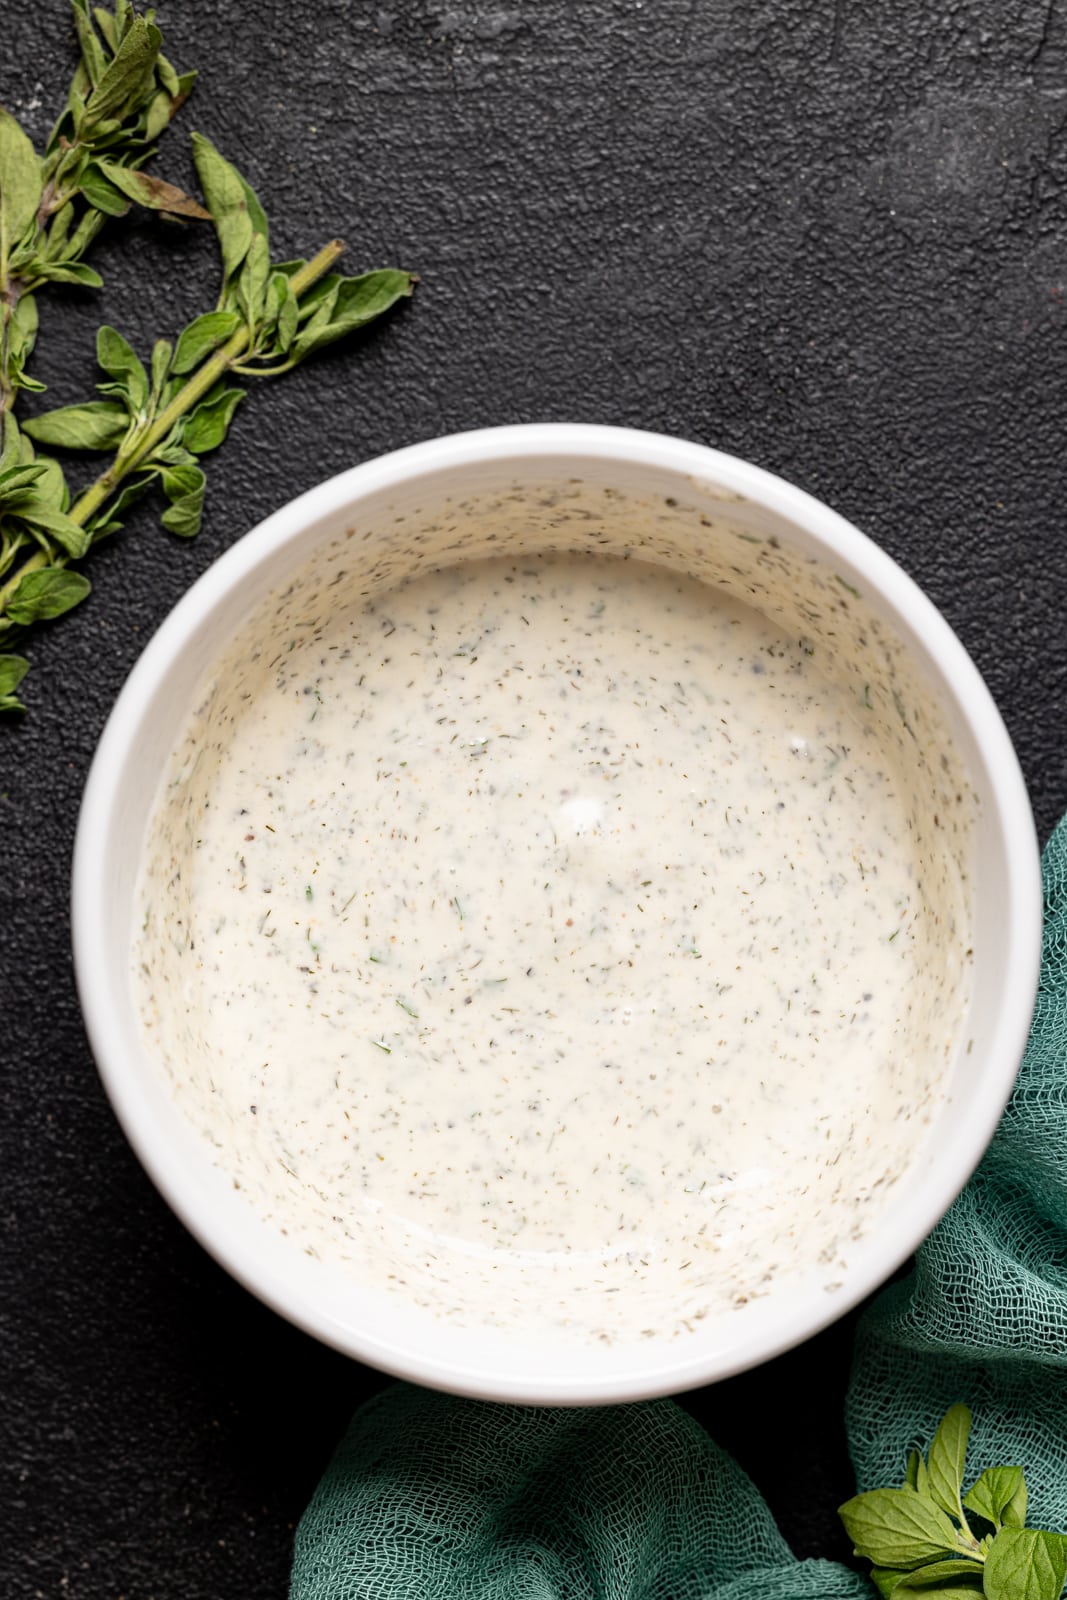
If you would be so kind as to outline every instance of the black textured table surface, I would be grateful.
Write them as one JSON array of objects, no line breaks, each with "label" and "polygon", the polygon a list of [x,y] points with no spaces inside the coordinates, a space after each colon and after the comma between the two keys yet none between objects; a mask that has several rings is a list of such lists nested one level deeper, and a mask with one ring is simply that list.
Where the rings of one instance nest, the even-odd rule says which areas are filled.
[{"label": "black textured table surface", "polygon": [[[88,1600],[230,1600],[285,1595],[292,1529],[352,1408],[384,1381],[299,1335],[237,1287],[187,1238],[130,1155],[96,1079],[72,984],[67,907],[70,849],[87,766],[111,704],[149,635],[197,574],[263,514],[335,471],[397,446],[461,428],[539,419],[606,421],[656,429],[716,445],[785,475],[853,519],[906,567],[948,616],[987,678],[1017,744],[1043,838],[1067,802],[1064,502],[1067,497],[1067,8],[1060,0],[687,0],[291,0],[172,0],[159,10],[169,56],[203,75],[154,168],[192,186],[188,130],[206,131],[252,180],[270,213],[278,255],[303,254],[340,232],[357,267],[400,263],[422,274],[416,298],[384,326],[251,396],[210,470],[206,526],[193,544],[169,538],[146,507],[91,561],[92,599],[32,640],[25,721],[0,729],[2,1116],[0,1595]],[[756,1478],[798,1554],[846,1555],[833,1507],[851,1490],[841,1417],[852,1329],[847,1320],[790,1356],[685,1401]],[[215,300],[217,267],[211,236],[134,218],[114,224],[93,252],[106,288],[45,294],[37,367],[54,405],[90,394],[94,328],[106,319],[146,348]],[[0,0],[0,99],[40,142],[61,100],[75,56],[63,0]],[[780,1445],[751,1428],[752,1407],[772,1405],[784,1423]]]}]

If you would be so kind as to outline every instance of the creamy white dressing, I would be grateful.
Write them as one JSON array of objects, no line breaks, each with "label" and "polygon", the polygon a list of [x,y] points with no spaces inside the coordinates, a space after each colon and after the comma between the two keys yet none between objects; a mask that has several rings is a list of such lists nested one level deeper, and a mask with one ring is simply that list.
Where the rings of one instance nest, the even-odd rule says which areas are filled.
[{"label": "creamy white dressing", "polygon": [[274,640],[267,671],[245,688],[232,658],[192,722],[149,832],[135,973],[147,1036],[185,1110],[251,1204],[301,1248],[461,1321],[575,1330],[604,1340],[687,1327],[766,1292],[777,1276],[818,1269],[831,1290],[845,1254],[912,1160],[958,1041],[967,996],[966,921],[957,862],[921,843],[907,737],[886,738],[888,694],[837,664],[830,678],[814,645],[704,582],[640,563],[554,553],[475,561],[416,576]]}]

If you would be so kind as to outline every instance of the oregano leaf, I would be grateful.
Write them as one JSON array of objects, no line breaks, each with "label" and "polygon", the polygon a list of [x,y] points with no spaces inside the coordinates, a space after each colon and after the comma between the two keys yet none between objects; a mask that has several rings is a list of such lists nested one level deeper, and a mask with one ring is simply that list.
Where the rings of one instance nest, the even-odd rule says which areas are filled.
[{"label": "oregano leaf", "polygon": [[412,294],[415,281],[413,275],[396,269],[385,269],[338,281],[334,298],[323,303],[329,306],[329,316],[321,323],[318,312],[297,336],[293,348],[298,359],[355,331],[381,316],[400,300]]},{"label": "oregano leaf", "polygon": [[17,303],[9,327],[9,340],[13,358],[18,365],[22,365],[29,357],[35,345],[39,319],[36,298],[33,294],[23,292]]},{"label": "oregano leaf", "polygon": [[129,416],[124,406],[109,399],[53,409],[23,423],[24,431],[39,443],[62,449],[113,451],[121,444],[129,425]]},{"label": "oregano leaf", "polygon": [[0,106],[0,259],[6,260],[23,235],[35,221],[43,189],[40,161],[29,138],[14,117]]},{"label": "oregano leaf", "polygon": [[1021,1527],[1025,1521],[1027,1491],[1022,1468],[1017,1466],[1000,1466],[986,1469],[963,1499],[964,1508],[983,1518],[997,1529],[1002,1525]]},{"label": "oregano leaf", "polygon": [[956,1529],[944,1511],[909,1488],[886,1488],[858,1495],[839,1508],[839,1514],[858,1554],[878,1566],[912,1568],[957,1550]]},{"label": "oregano leaf", "polygon": [[255,230],[250,215],[245,185],[239,173],[218,151],[212,142],[198,132],[192,135],[196,170],[217,234],[222,258],[224,279],[229,280],[241,266],[251,246]]},{"label": "oregano leaf", "polygon": [[14,415],[9,409],[0,414],[0,473],[5,472],[21,464],[20,431]]},{"label": "oregano leaf", "polygon": [[103,281],[100,274],[83,262],[68,260],[63,262],[43,263],[35,270],[35,277],[48,281],[62,283],[69,283],[88,288],[102,288]]},{"label": "oregano leaf", "polygon": [[0,654],[0,697],[6,699],[14,693],[29,669],[29,662],[18,654]]},{"label": "oregano leaf", "polygon": [[193,538],[199,533],[202,520],[202,495],[199,499],[188,497],[173,503],[162,513],[161,520],[162,526],[168,531],[181,538]]},{"label": "oregano leaf", "polygon": [[17,465],[0,471],[0,507],[14,505],[29,492],[36,492],[37,483],[43,476],[46,470],[43,464],[35,462],[28,465]]},{"label": "oregano leaf", "polygon": [[163,488],[168,497],[173,500],[186,497],[190,494],[199,492],[203,487],[205,475],[202,469],[194,463],[176,466],[162,474]]},{"label": "oregano leaf", "polygon": [[173,98],[179,94],[180,84],[177,72],[169,61],[164,55],[160,54],[157,59],[156,70],[161,85]]},{"label": "oregano leaf", "polygon": [[287,276],[275,269],[272,273],[270,286],[274,302],[273,318],[275,342],[278,352],[283,355],[288,353],[296,333],[298,322],[298,305]]},{"label": "oregano leaf", "polygon": [[1067,1577],[1067,1536],[1034,1528],[1001,1528],[990,1546],[984,1568],[985,1592],[987,1600],[1059,1600]]},{"label": "oregano leaf", "polygon": [[217,448],[224,440],[236,409],[245,396],[242,389],[230,388],[206,397],[188,417],[182,437],[182,442],[186,450],[198,455],[206,453]]},{"label": "oregano leaf", "polygon": [[123,194],[105,175],[100,165],[93,163],[88,166],[83,173],[80,182],[81,191],[87,202],[102,213],[111,216],[123,216],[129,211],[129,202]]},{"label": "oregano leaf", "polygon": [[91,590],[90,582],[81,574],[64,568],[53,567],[29,572],[23,576],[8,601],[6,609],[8,617],[22,627],[36,621],[52,619],[71,609],[85,598]]},{"label": "oregano leaf", "polygon": [[981,1561],[960,1558],[935,1561],[916,1569],[898,1574],[899,1580],[893,1587],[893,1594],[922,1596],[922,1600],[930,1600],[931,1594],[959,1593],[958,1584],[962,1584],[964,1593],[975,1592],[982,1596],[983,1567]]},{"label": "oregano leaf", "polygon": [[151,360],[151,385],[152,395],[158,399],[170,370],[173,353],[173,347],[170,341],[165,339],[157,339],[154,344]]},{"label": "oregano leaf", "polygon": [[18,516],[33,528],[42,530],[55,540],[72,559],[81,559],[89,548],[90,539],[84,527],[43,500],[19,505]]},{"label": "oregano leaf", "polygon": [[161,516],[162,525],[169,531],[183,538],[194,537],[200,529],[206,479],[201,468],[193,466],[179,466],[162,470],[161,480],[164,491],[171,503]]},{"label": "oregano leaf", "polygon": [[161,466],[197,465],[197,457],[180,444],[174,442],[182,427],[181,422],[165,444],[156,450],[146,465]]},{"label": "oregano leaf", "polygon": [[964,1404],[956,1404],[949,1408],[940,1422],[930,1446],[927,1459],[930,1496],[950,1515],[960,1515],[964,1466],[971,1419],[969,1410]]},{"label": "oregano leaf", "polygon": [[143,364],[127,340],[115,329],[107,324],[98,329],[96,354],[99,367],[114,380],[118,390],[126,397],[131,414],[143,410],[149,397],[149,380]]},{"label": "oregano leaf", "polygon": [[92,242],[104,224],[105,214],[94,206],[85,212],[69,243],[67,255],[68,261],[80,257]]},{"label": "oregano leaf", "polygon": [[982,1566],[977,1562],[946,1560],[931,1563],[907,1572],[889,1568],[872,1568],[870,1576],[883,1600],[889,1600],[896,1596],[917,1596],[924,1600],[985,1600],[982,1584]]},{"label": "oregano leaf", "polygon": [[179,337],[174,352],[171,368],[172,374],[182,376],[195,370],[207,356],[228,340],[241,325],[241,319],[238,313],[230,311],[214,311],[199,316],[185,328]]},{"label": "oregano leaf", "polygon": [[120,530],[123,525],[122,518],[128,508],[141,499],[153,483],[154,473],[149,473],[142,477],[127,481],[119,492],[98,515],[87,524],[91,544],[95,544],[104,538]]},{"label": "oregano leaf", "polygon": [[298,303],[298,324],[303,323],[293,344],[292,358],[298,361],[315,349],[320,333],[324,335],[329,326],[337,294],[337,280],[335,279],[328,292],[314,307],[311,315],[304,322],[304,314],[307,308],[303,303]]},{"label": "oregano leaf", "polygon": [[116,162],[101,160],[98,165],[105,176],[121,193],[142,206],[182,218],[211,221],[211,213],[196,201],[175,186],[136,169],[127,168]]},{"label": "oregano leaf", "polygon": [[115,17],[102,6],[94,6],[92,13],[93,19],[109,50],[114,54],[120,42],[120,37],[117,30]]},{"label": "oregano leaf", "polygon": [[34,465],[40,472],[35,489],[35,499],[43,504],[65,512],[69,505],[70,497],[63,470],[58,461],[50,456],[38,454]]},{"label": "oregano leaf", "polygon": [[143,497],[152,484],[153,479],[151,473],[142,477],[129,480],[125,483],[110,503],[110,514],[122,515],[134,504]]},{"label": "oregano leaf", "polygon": [[[922,1600],[987,1600],[979,1571],[976,1582],[969,1582],[950,1578],[923,1586],[919,1592]],[[915,1591],[903,1590],[899,1585],[893,1594],[915,1593]]]},{"label": "oregano leaf", "polygon": [[266,238],[263,234],[255,232],[237,281],[237,298],[239,308],[250,328],[254,328],[264,317],[270,269],[269,252]]},{"label": "oregano leaf", "polygon": [[98,135],[109,131],[107,124],[132,110],[134,102],[143,90],[148,73],[154,68],[162,40],[161,30],[141,17],[137,17],[124,37],[116,54],[85,103],[82,128],[85,134]]},{"label": "oregano leaf", "polygon": [[246,179],[238,171],[238,176],[243,188],[249,215],[254,231],[262,235],[268,246],[269,252],[269,222],[265,211],[256,193]]},{"label": "oregano leaf", "polygon": [[70,228],[74,215],[74,207],[72,202],[67,202],[53,217],[47,233],[44,253],[46,260],[57,260],[64,256]]},{"label": "oregano leaf", "polygon": [[172,119],[179,103],[164,89],[160,89],[151,99],[143,114],[142,135],[146,143],[151,144],[158,138],[167,127]]},{"label": "oregano leaf", "polygon": [[101,82],[106,72],[108,64],[108,57],[95,31],[88,7],[84,0],[73,0],[72,9],[83,61],[91,82],[95,86]]}]

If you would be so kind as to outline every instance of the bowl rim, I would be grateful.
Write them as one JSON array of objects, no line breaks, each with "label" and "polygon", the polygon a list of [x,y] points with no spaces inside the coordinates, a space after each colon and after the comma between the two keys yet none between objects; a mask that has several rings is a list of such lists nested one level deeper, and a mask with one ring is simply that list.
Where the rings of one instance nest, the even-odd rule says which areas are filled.
[{"label": "bowl rim", "polygon": [[[86,1028],[101,1080],[122,1128],[151,1179],[185,1226],[230,1274],[288,1320],[345,1354],[417,1383],[481,1399],[537,1404],[600,1404],[674,1393],[733,1375],[798,1345],[854,1307],[907,1259],[952,1203],[979,1162],[1009,1097],[1028,1036],[1040,965],[1042,920],[1040,860],[1031,809],[1018,760],[996,704],[965,648],[931,600],[890,556],[824,502],[758,466],[698,443],[630,428],[588,424],[530,423],[453,434],[405,447],[347,469],[285,504],[237,540],[195,581],[162,622],[128,676],[104,728],[86,782],[74,843],[71,914],[75,975]],[[862,577],[923,645],[935,664],[984,761],[989,781],[988,810],[1002,844],[1008,893],[1001,924],[1006,948],[1001,999],[987,1053],[993,1063],[984,1093],[960,1109],[964,1136],[923,1178],[921,1203],[905,1208],[892,1238],[864,1248],[838,1295],[784,1303],[782,1316],[756,1335],[702,1353],[642,1363],[635,1347],[630,1367],[596,1379],[569,1380],[563,1372],[487,1374],[425,1348],[369,1337],[338,1320],[324,1304],[308,1305],[279,1274],[241,1256],[216,1236],[211,1205],[141,1094],[112,1020],[107,994],[117,982],[106,929],[107,871],[120,778],[140,726],[172,664],[207,617],[268,559],[298,540],[309,527],[374,495],[447,470],[513,461],[518,469],[538,458],[647,466],[751,500],[802,529],[829,557]],[[787,1308],[801,1302],[808,1313],[795,1319]]]}]

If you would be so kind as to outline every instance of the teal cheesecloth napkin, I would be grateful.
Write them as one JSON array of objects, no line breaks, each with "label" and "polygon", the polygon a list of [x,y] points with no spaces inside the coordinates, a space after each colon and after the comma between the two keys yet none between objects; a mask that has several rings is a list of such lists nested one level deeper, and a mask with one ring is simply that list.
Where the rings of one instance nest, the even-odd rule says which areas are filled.
[{"label": "teal cheesecloth napkin", "polygon": [[[528,1409],[467,1401],[396,1384],[358,1411],[297,1530],[290,1600],[807,1600],[874,1596],[870,1580],[832,1561],[794,1559],[753,1483],[679,1406],[667,1400],[590,1410]],[[860,1321],[846,1411],[849,1445],[859,1490],[900,1483],[909,1447],[927,1444],[947,1407],[962,1399],[973,1409],[968,1480],[989,1466],[1016,1463],[1026,1468],[1030,1524],[1067,1531],[1067,819],[1063,820],[1044,851],[1045,925],[1040,991],[1027,1052],[1010,1102],[985,1159],[965,1190],[919,1251],[911,1275],[882,1292]]]}]

